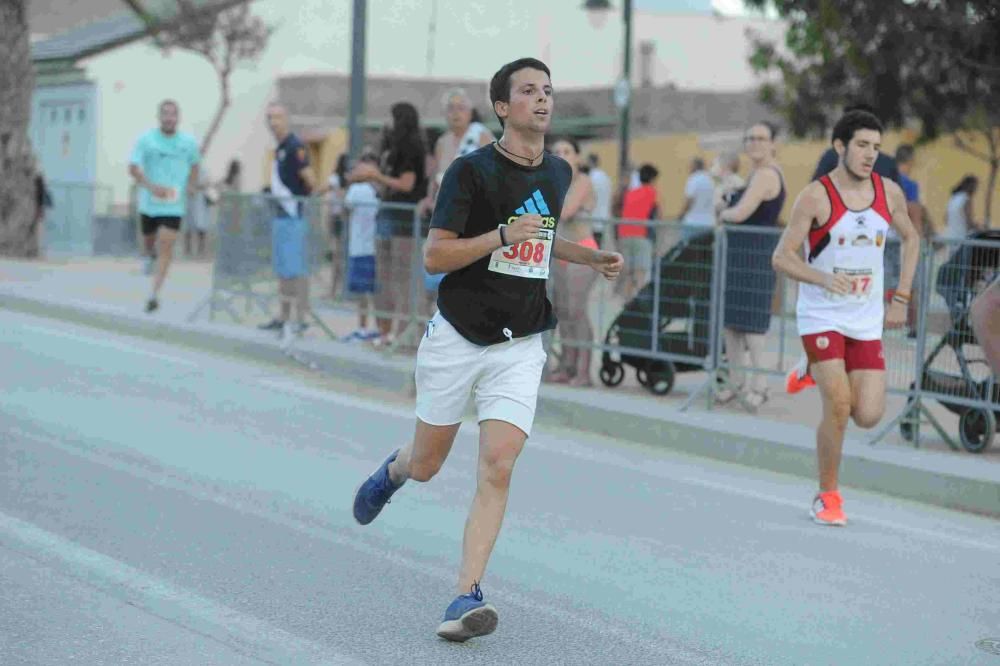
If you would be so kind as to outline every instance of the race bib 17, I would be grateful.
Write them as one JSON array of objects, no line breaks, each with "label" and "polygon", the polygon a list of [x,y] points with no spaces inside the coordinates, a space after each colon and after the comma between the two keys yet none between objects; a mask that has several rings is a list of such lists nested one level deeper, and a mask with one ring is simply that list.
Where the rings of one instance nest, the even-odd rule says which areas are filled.
[{"label": "race bib 17", "polygon": [[851,287],[849,293],[840,297],[858,301],[866,301],[871,297],[874,284],[874,271],[870,268],[848,268],[834,267],[833,272],[836,274],[844,274],[851,280]]},{"label": "race bib 17", "polygon": [[547,279],[549,275],[549,266],[552,248],[555,236],[554,230],[548,229],[539,230],[537,237],[508,247],[503,247],[494,251],[490,258],[489,271],[520,277],[539,279]]}]

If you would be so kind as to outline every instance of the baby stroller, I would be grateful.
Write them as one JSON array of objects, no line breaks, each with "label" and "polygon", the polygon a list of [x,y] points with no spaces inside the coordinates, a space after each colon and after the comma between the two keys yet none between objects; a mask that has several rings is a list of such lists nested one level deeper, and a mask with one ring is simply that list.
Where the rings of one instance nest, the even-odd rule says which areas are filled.
[{"label": "baby stroller", "polygon": [[[948,305],[951,319],[951,327],[930,352],[925,362],[920,380],[922,390],[978,401],[987,401],[995,405],[995,409],[983,409],[939,399],[941,405],[959,416],[959,433],[962,446],[969,452],[980,453],[987,449],[996,433],[996,423],[1000,416],[1000,382],[992,382],[992,391],[989,371],[983,380],[976,380],[971,369],[978,364],[987,365],[983,357],[971,358],[967,347],[979,345],[969,323],[969,309],[978,292],[996,278],[1000,265],[1000,231],[993,230],[978,233],[971,239],[996,243],[987,247],[962,246],[940,267],[935,287]],[[913,441],[913,423],[903,421],[900,425],[901,435],[908,441]],[[946,349],[951,349],[957,362],[957,374],[953,364],[948,364],[938,356]]]},{"label": "baby stroller", "polygon": [[[676,244],[660,261],[657,352],[697,357],[707,357],[709,348],[711,293],[714,235],[709,231]],[[639,383],[655,395],[667,395],[673,387],[676,373],[704,369],[701,365],[652,358],[621,352],[604,351],[599,375],[603,384],[609,387],[619,386],[625,377],[624,365],[634,366]],[[628,303],[610,326],[605,339],[605,345],[652,351],[654,285],[651,281]]]}]

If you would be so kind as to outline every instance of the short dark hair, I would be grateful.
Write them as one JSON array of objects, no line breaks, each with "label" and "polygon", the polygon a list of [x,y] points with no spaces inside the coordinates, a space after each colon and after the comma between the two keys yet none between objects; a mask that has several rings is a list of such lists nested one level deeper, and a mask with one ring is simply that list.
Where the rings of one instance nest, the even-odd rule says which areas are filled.
[{"label": "short dark hair", "polygon": [[[511,86],[510,81],[513,74],[522,69],[529,68],[544,72],[551,80],[551,73],[548,67],[538,59],[532,58],[521,58],[505,65],[493,75],[490,84],[490,99],[495,115],[496,111],[495,103],[499,101],[506,103],[510,101]],[[504,127],[504,120],[497,114],[501,127]]]},{"label": "short dark hair", "polygon": [[588,161],[591,166],[595,167],[599,166],[600,161],[598,155],[593,153],[590,153],[587,158]]},{"label": "short dark hair", "polygon": [[833,130],[831,144],[839,139],[846,147],[850,143],[856,131],[863,129],[867,129],[877,131],[880,133],[884,133],[884,127],[880,120],[873,114],[866,111],[858,110],[854,110],[844,114],[836,124]]},{"label": "short dark hair", "polygon": [[179,104],[173,99],[168,98],[161,101],[158,107],[158,111],[162,111],[164,107],[169,106],[173,106],[175,110],[179,112]]},{"label": "short dark hair", "polygon": [[639,179],[642,184],[648,184],[655,180],[659,174],[659,173],[655,166],[647,163],[642,165],[639,170]]},{"label": "short dark hair", "polygon": [[854,102],[844,107],[844,114],[854,111],[864,111],[870,114],[877,115],[874,107],[868,103],[862,102]]},{"label": "short dark hair", "polygon": [[910,162],[914,159],[915,151],[914,147],[909,144],[902,144],[896,149],[895,158],[897,164],[905,164]]}]

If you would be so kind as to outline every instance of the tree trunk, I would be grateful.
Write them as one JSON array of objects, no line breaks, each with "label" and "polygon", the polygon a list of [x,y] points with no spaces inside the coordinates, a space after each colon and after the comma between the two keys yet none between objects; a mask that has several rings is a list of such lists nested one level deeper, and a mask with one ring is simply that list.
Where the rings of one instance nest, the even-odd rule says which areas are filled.
[{"label": "tree trunk", "polygon": [[28,18],[28,0],[0,0],[0,90],[4,91],[0,99],[0,255],[24,257],[37,256],[39,248],[39,235],[35,223],[34,162],[28,135],[34,79],[30,50]]},{"label": "tree trunk", "polygon": [[216,111],[211,124],[203,139],[200,149],[203,160],[204,159],[215,135],[220,127],[224,116],[231,104],[229,79],[230,71],[218,71],[220,84],[221,96],[220,104]]}]

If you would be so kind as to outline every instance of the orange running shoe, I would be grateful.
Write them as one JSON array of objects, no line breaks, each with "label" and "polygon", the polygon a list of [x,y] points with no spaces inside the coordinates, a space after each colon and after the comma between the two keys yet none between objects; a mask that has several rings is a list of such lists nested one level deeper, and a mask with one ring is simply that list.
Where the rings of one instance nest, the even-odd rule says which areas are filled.
[{"label": "orange running shoe", "polygon": [[814,380],[808,372],[808,358],[803,356],[789,372],[786,378],[786,391],[790,394],[796,394],[805,389],[816,385]]},{"label": "orange running shoe", "polygon": [[835,490],[834,491],[820,492],[815,496],[810,512],[814,522],[818,524],[832,526],[845,526],[847,522],[847,518],[842,509],[843,501],[839,491]]}]

